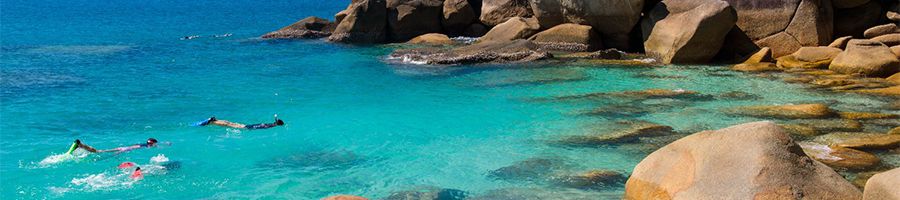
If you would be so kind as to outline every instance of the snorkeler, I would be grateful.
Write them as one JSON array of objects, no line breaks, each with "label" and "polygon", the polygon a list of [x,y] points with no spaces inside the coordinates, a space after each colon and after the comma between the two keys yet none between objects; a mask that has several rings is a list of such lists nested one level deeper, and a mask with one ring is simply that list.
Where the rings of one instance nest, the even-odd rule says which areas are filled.
[{"label": "snorkeler", "polygon": [[112,152],[120,153],[137,149],[142,148],[148,148],[156,146],[157,142],[158,142],[156,139],[152,138],[148,138],[146,143],[142,144],[136,144],[129,146],[119,147],[111,149],[105,150],[98,150],[88,145],[84,144],[78,139],[76,139],[74,143],[75,143],[76,148],[81,148],[93,153],[97,153]]},{"label": "snorkeler", "polygon": [[242,129],[265,129],[272,128],[278,126],[283,126],[285,123],[281,120],[277,118],[277,115],[275,115],[275,121],[272,123],[268,123],[252,124],[248,125],[232,122],[225,120],[218,120],[214,116],[204,121],[197,123],[196,126],[205,126],[210,124],[219,126],[235,128]]}]

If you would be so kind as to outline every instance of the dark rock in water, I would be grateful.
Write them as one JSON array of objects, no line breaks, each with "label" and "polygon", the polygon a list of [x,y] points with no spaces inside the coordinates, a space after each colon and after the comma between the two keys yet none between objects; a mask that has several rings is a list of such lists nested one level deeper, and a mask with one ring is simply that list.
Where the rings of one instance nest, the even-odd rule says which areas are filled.
[{"label": "dark rock in water", "polygon": [[757,100],[762,99],[762,97],[758,95],[750,93],[739,91],[733,91],[724,93],[718,95],[717,99],[728,100]]},{"label": "dark rock in water", "polygon": [[900,135],[877,133],[849,132],[836,132],[816,137],[813,141],[823,144],[839,147],[858,149],[890,149],[900,147]]},{"label": "dark rock in water", "polygon": [[385,0],[354,0],[345,10],[338,13],[335,17],[338,24],[333,33],[328,39],[329,41],[347,43],[380,43],[387,40],[387,12]]},{"label": "dark rock in water", "polygon": [[626,127],[611,131],[593,132],[588,135],[576,136],[572,136],[565,138],[559,142],[566,145],[582,146],[591,145],[603,145],[635,142],[644,137],[652,137],[670,135],[675,133],[672,127],[653,123],[644,121],[620,121],[616,123]]},{"label": "dark rock in water", "polygon": [[322,171],[340,169],[345,169],[359,164],[365,161],[364,159],[354,153],[347,151],[313,151],[309,152],[304,152],[283,157],[280,157],[258,163],[260,167],[279,169],[285,168],[286,169],[316,171]]},{"label": "dark rock in water", "polygon": [[338,25],[325,19],[313,16],[303,19],[288,26],[261,36],[263,38],[275,38],[298,39],[311,39],[322,38],[330,36],[336,27]]},{"label": "dark rock in water", "polygon": [[391,58],[407,60],[429,64],[447,65],[466,64],[493,63],[514,63],[535,61],[552,58],[551,54],[540,49],[538,45],[526,40],[514,40],[516,41],[498,42],[481,42],[477,44],[462,47],[449,50],[439,49],[408,49],[398,50],[391,54]]},{"label": "dark rock in water", "polygon": [[600,50],[595,52],[592,52],[589,56],[590,58],[597,59],[617,59],[615,60],[624,59],[625,57],[625,52],[623,52],[613,48],[613,49]]},{"label": "dark rock in water", "polygon": [[398,42],[405,42],[417,36],[428,33],[438,33],[442,31],[441,20],[443,16],[442,10],[443,6],[443,0],[387,0],[387,21],[389,37],[391,41]]},{"label": "dark rock in water", "polygon": [[741,115],[764,118],[800,119],[804,119],[827,118],[837,116],[837,114],[826,105],[822,104],[801,104],[799,105],[762,106],[744,106],[725,110],[726,113],[737,115]]},{"label": "dark rock in water", "polygon": [[491,190],[483,194],[466,199],[469,200],[553,200],[576,199],[580,200],[609,199],[621,199],[621,193],[613,192],[602,192],[596,191],[589,193],[577,189],[555,188],[504,188],[502,189]]},{"label": "dark rock in water", "polygon": [[801,142],[800,145],[806,155],[833,168],[855,170],[862,170],[871,168],[879,164],[881,161],[878,157],[873,154],[857,150],[847,148],[831,146],[809,142]]},{"label": "dark rock in water", "polygon": [[445,189],[434,187],[428,187],[424,188],[407,191],[395,192],[382,200],[461,200],[466,198],[467,194],[465,191],[454,189]]},{"label": "dark rock in water", "polygon": [[169,161],[171,162],[167,162],[164,164],[160,166],[162,166],[167,170],[169,171],[176,170],[181,168],[182,164],[180,161]]},{"label": "dark rock in water", "polygon": [[663,112],[676,108],[683,108],[691,104],[693,102],[676,99],[665,99],[666,101],[655,103],[650,103],[638,100],[621,103],[613,103],[598,107],[590,111],[583,113],[584,115],[593,116],[597,116],[613,118],[630,118],[639,117],[647,114]]},{"label": "dark rock in water", "polygon": [[712,100],[711,96],[698,93],[698,92],[680,89],[673,90],[663,89],[648,89],[646,90],[627,91],[619,92],[614,92],[610,93],[606,92],[594,93],[555,97],[556,100],[567,100],[590,99],[607,99],[612,98],[635,99],[639,100],[642,99],[660,99],[664,98],[679,99],[702,100]]},{"label": "dark rock in water", "polygon": [[546,175],[558,170],[563,169],[565,165],[562,160],[553,158],[533,158],[517,162],[512,165],[500,168],[489,172],[488,176],[495,179],[509,181],[540,181],[545,179]]},{"label": "dark rock in water", "polygon": [[612,187],[623,185],[627,179],[627,177],[621,173],[615,171],[605,170],[593,170],[582,174],[564,176],[551,178],[551,182],[559,186],[580,189],[593,189],[597,190]]},{"label": "dark rock in water", "polygon": [[789,124],[779,125],[787,132],[795,135],[808,136],[814,136],[834,132],[854,132],[863,130],[863,125],[859,122],[855,120],[846,120],[838,119],[834,120],[824,119],[812,119],[810,120],[797,120],[793,121]]}]

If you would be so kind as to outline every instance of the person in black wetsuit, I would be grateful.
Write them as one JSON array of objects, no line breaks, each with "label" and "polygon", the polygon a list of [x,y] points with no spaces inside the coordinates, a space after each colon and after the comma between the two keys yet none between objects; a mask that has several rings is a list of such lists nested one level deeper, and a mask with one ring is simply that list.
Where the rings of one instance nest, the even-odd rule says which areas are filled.
[{"label": "person in black wetsuit", "polygon": [[203,123],[199,124],[201,126],[211,125],[210,124],[219,126],[235,128],[242,129],[251,129],[249,130],[258,129],[266,129],[284,125],[285,124],[282,120],[278,119],[276,114],[274,123],[267,123],[251,124],[249,125],[237,123],[225,120],[220,120],[213,116]]}]

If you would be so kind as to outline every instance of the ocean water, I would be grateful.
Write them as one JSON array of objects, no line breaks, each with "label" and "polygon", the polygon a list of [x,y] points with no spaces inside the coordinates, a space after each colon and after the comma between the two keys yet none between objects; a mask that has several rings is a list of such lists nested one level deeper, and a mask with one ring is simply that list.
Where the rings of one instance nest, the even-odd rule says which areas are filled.
[{"label": "ocean water", "polygon": [[[548,176],[579,174],[593,169],[612,170],[628,174],[647,152],[623,146],[572,147],[553,143],[567,136],[590,134],[614,126],[616,121],[642,120],[668,125],[682,132],[714,129],[757,119],[724,115],[719,110],[735,106],[817,102],[831,103],[839,110],[869,111],[884,104],[886,99],[850,94],[825,93],[763,77],[732,72],[721,66],[630,67],[594,64],[553,62],[535,65],[506,65],[445,67],[398,64],[384,60],[395,46],[354,46],[315,41],[260,40],[258,36],[310,15],[328,18],[345,7],[350,1],[277,0],[273,1],[99,1],[83,0],[61,1],[24,0],[2,2],[0,33],[0,98],[0,199],[316,199],[335,194],[352,194],[378,199],[403,191],[443,188],[464,191],[469,198],[617,199],[624,192],[621,184],[591,189],[570,188],[526,176],[498,178],[493,171],[527,160],[550,160],[550,165],[528,166]],[[584,116],[585,111],[613,104],[607,100],[546,101],[554,97],[599,92],[615,92],[655,88],[691,90],[716,97],[729,92],[742,92],[755,98],[741,100],[718,98],[698,100],[651,99],[633,103],[643,107],[663,107],[640,115],[610,116]],[[79,150],[74,156],[62,155],[75,138],[100,149],[141,143],[151,136],[163,142],[158,148],[138,150],[116,155],[89,155]],[[211,116],[243,123],[270,122],[275,113],[288,124],[283,127],[253,131],[211,127],[191,127],[192,123]],[[128,171],[116,168],[121,162],[134,162],[146,170],[144,180],[130,180]],[[191,40],[181,40],[186,36],[200,36]]]}]

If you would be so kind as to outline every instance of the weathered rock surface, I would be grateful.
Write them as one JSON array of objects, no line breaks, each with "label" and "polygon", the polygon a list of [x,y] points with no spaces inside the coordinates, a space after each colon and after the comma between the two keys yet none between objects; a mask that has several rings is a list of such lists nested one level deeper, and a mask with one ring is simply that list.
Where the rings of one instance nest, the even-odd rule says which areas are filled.
[{"label": "weathered rock surface", "polygon": [[329,37],[337,25],[327,20],[314,16],[310,16],[280,29],[261,36],[263,38],[275,38],[298,39],[311,39]]},{"label": "weathered rock surface", "polygon": [[333,33],[328,39],[329,41],[347,43],[379,43],[387,40],[387,12],[385,0],[353,0],[348,8],[336,15],[336,21],[340,21],[339,22]]},{"label": "weathered rock surface", "polygon": [[508,20],[513,17],[529,17],[533,16],[531,7],[528,0],[483,0],[480,18],[481,22],[489,26],[495,26]]},{"label": "weathered rock surface", "polygon": [[800,119],[823,118],[833,117],[837,114],[826,105],[822,104],[801,104],[797,105],[789,105],[767,106],[749,106],[739,107],[732,109],[726,111],[732,114],[766,118],[777,118]]},{"label": "weathered rock surface", "polygon": [[889,96],[900,96],[900,85],[896,86],[888,87],[885,88],[867,89],[854,90],[853,92],[876,95]]},{"label": "weathered rock surface", "polygon": [[453,41],[446,35],[438,33],[431,33],[427,34],[421,35],[410,40],[406,43],[413,44],[437,45],[452,45]]},{"label": "weathered rock surface", "polygon": [[852,37],[853,36],[845,36],[836,39],[831,43],[827,46],[830,47],[837,48],[843,50],[846,46],[850,39],[851,41]]},{"label": "weathered rock surface", "polygon": [[395,51],[390,57],[428,64],[450,65],[463,64],[496,63],[507,63],[528,62],[552,58],[552,55],[540,49],[539,45],[533,43],[527,40],[517,40],[498,42],[492,41],[482,42],[472,45],[457,48],[449,50],[441,49],[403,49]]},{"label": "weathered rock surface", "polygon": [[828,68],[829,65],[835,57],[842,52],[841,49],[829,47],[802,47],[797,51],[789,55],[778,58],[777,66],[781,68],[792,68],[823,69]]},{"label": "weathered rock surface", "polygon": [[888,11],[886,15],[886,17],[890,20],[894,22],[900,22],[900,13],[899,13],[892,11]]},{"label": "weathered rock surface", "polygon": [[797,199],[799,194],[808,199],[859,199],[862,193],[830,168],[807,157],[796,143],[773,122],[755,122],[730,127],[714,131],[703,131],[680,139],[652,153],[637,165],[626,184],[624,199]]},{"label": "weathered rock surface", "polygon": [[450,33],[457,35],[461,34],[471,25],[477,21],[478,17],[475,11],[472,6],[468,0],[445,0],[443,3],[443,14],[441,24],[444,30]]},{"label": "weathered rock surface", "polygon": [[537,21],[532,18],[511,17],[507,21],[497,25],[480,38],[479,41],[510,41],[520,39],[526,39],[530,37],[536,33],[540,30],[540,26]]},{"label": "weathered rock surface", "polygon": [[900,135],[887,134],[881,133],[872,133],[850,132],[837,132],[819,136],[814,139],[817,142],[833,146],[858,149],[890,149],[900,147]]},{"label": "weathered rock surface", "polygon": [[831,147],[827,145],[808,142],[803,142],[799,144],[803,149],[804,152],[810,157],[831,167],[840,169],[857,170],[862,170],[874,167],[880,163],[882,160],[873,154],[862,151],[840,147]]},{"label": "weathered rock surface", "polygon": [[848,42],[846,50],[837,55],[831,63],[829,69],[833,71],[845,74],[857,74],[867,76],[882,77],[886,77],[900,71],[900,61],[891,51],[887,46],[878,42],[867,40],[859,40],[855,39]]},{"label": "weathered rock surface", "polygon": [[849,119],[859,119],[863,120],[868,119],[895,119],[899,117],[898,115],[894,114],[883,113],[861,112],[841,112],[838,114],[842,117],[840,118]]},{"label": "weathered rock surface", "polygon": [[832,21],[833,13],[831,1],[825,0],[768,0],[764,1],[754,0],[726,0],[737,12],[737,26],[760,46],[772,48],[774,57],[780,57],[791,53],[803,46],[817,46],[829,44],[832,38]]},{"label": "weathered rock surface", "polygon": [[900,58],[900,45],[896,45],[898,46],[894,46],[890,48],[893,54],[894,53],[898,58],[899,60]]},{"label": "weathered rock surface", "polygon": [[888,34],[875,37],[871,38],[870,40],[881,43],[888,46],[895,46],[900,45],[900,33],[891,33],[893,34]]},{"label": "weathered rock surface", "polygon": [[764,62],[775,62],[775,60],[772,56],[772,52],[770,48],[768,47],[763,47],[755,53],[747,57],[742,63],[745,64],[754,64]]},{"label": "weathered rock surface", "polygon": [[864,33],[864,37],[867,38],[872,38],[884,35],[896,33],[900,33],[900,27],[893,23],[889,23],[891,24],[886,24],[877,26],[867,29]]},{"label": "weathered rock surface", "polygon": [[868,180],[865,185],[865,190],[863,194],[863,200],[893,200],[900,199],[900,190],[897,189],[897,186],[900,186],[900,168],[895,168],[895,169],[880,173],[876,174],[869,179]]},{"label": "weathered rock surface", "polygon": [[629,33],[638,22],[641,15],[641,10],[644,4],[644,0],[621,0],[607,1],[585,0],[534,0],[529,2],[535,17],[539,22],[542,27],[552,27],[560,24],[569,23],[588,25],[595,27],[595,31],[601,34],[607,46],[622,49],[629,49],[628,43],[629,37]]},{"label": "weathered rock surface", "polygon": [[545,49],[568,51],[572,52],[591,51],[602,48],[600,37],[593,29],[591,26],[574,24],[561,24],[533,35],[529,40],[530,40],[545,47]]},{"label": "weathered rock surface", "polygon": [[900,127],[896,127],[892,129],[887,132],[887,134],[898,135],[900,135]]},{"label": "weathered rock surface", "polygon": [[697,5],[697,1],[665,1],[655,7],[649,18],[659,20],[655,22],[644,44],[647,54],[657,58],[664,63],[705,63],[714,57],[722,46],[725,36],[732,28],[737,18],[735,11],[727,2],[714,0],[707,0]]},{"label": "weathered rock surface", "polygon": [[387,0],[387,23],[389,30],[389,39],[394,42],[402,42],[407,41],[417,36],[428,33],[435,33],[442,32],[441,22],[443,18],[443,0]]}]

